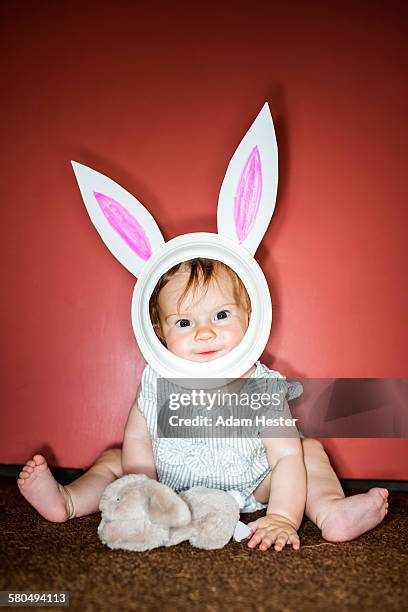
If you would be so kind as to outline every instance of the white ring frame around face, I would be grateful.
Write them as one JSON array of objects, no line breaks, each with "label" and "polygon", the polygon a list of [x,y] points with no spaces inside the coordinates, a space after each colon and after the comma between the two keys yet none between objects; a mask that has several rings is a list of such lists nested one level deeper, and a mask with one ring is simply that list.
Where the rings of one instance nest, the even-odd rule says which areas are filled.
[{"label": "white ring frame around face", "polygon": [[[259,358],[268,341],[272,320],[272,307],[268,284],[260,267],[249,252],[232,240],[218,234],[208,233],[193,233],[179,236],[165,243],[146,263],[142,274],[137,281],[132,298],[132,319],[133,329],[140,349],[147,362],[161,376],[167,378],[184,378],[183,386],[188,386],[187,379],[192,379],[190,387],[194,387],[194,379],[236,379],[246,373]],[[234,270],[239,276],[247,290],[251,301],[251,315],[249,325],[245,335],[239,345],[228,354],[208,362],[195,362],[178,357],[164,347],[154,332],[149,313],[149,300],[158,281],[163,274],[177,264],[198,257],[219,260]]]}]

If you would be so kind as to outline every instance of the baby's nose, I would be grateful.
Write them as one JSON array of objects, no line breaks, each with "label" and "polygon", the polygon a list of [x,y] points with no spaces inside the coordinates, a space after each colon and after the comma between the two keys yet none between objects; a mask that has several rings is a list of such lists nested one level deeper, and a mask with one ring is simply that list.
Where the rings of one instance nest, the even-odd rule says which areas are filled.
[{"label": "baby's nose", "polygon": [[214,329],[209,325],[203,325],[196,328],[196,332],[195,336],[197,340],[205,340],[213,338],[216,336]]}]

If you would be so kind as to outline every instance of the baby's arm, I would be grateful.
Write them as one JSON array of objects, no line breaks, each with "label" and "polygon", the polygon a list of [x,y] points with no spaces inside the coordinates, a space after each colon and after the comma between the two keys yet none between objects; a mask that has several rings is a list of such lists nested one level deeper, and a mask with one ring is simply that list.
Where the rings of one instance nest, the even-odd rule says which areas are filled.
[{"label": "baby's arm", "polygon": [[122,465],[124,474],[144,474],[157,481],[157,477],[150,435],[145,419],[138,409],[138,394],[129,414],[125,428],[122,452]]},{"label": "baby's arm", "polygon": [[297,532],[302,520],[306,501],[306,473],[301,442],[299,438],[261,438],[267,452],[268,462],[272,469],[269,500],[266,516],[248,525],[254,533],[248,544],[252,548],[259,545],[260,550],[267,550],[272,544],[277,551],[282,550],[286,544],[291,544],[295,550],[301,546]]}]

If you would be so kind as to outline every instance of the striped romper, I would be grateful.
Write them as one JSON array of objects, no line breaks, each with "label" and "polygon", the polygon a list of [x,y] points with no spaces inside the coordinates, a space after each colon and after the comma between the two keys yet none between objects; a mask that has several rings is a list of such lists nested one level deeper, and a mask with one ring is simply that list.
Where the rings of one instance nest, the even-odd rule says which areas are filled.
[{"label": "striped romper", "polygon": [[[242,512],[251,512],[267,506],[255,500],[253,493],[258,486],[271,471],[267,458],[266,450],[259,437],[239,437],[221,438],[217,437],[195,438],[177,438],[159,437],[157,430],[157,380],[159,376],[150,365],[146,365],[142,375],[138,406],[139,411],[145,418],[151,438],[154,457],[159,481],[178,492],[197,486],[220,489],[231,493],[237,499]],[[269,369],[258,361],[255,370],[249,378],[271,378],[280,379],[280,385],[285,384],[286,400],[294,399],[302,393],[302,386],[296,382],[283,382],[287,379],[279,372]]]}]

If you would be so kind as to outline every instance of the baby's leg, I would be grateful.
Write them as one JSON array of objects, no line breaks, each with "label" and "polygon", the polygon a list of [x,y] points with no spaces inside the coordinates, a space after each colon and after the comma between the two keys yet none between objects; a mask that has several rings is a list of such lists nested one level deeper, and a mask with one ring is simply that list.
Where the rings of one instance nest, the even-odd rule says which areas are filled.
[{"label": "baby's leg", "polygon": [[32,460],[28,461],[21,471],[17,482],[21,492],[30,504],[46,519],[53,522],[64,522],[70,518],[83,516],[97,512],[100,499],[105,488],[110,482],[123,475],[120,449],[113,449],[104,452],[96,462],[86,473],[70,484],[65,486],[60,485],[54,478],[49,469],[45,459],[42,455],[35,455]]},{"label": "baby's leg", "polygon": [[382,521],[388,510],[388,505],[387,501],[388,493],[387,489],[379,488],[373,488],[366,493],[345,498],[341,485],[332,467],[321,443],[317,440],[307,437],[303,442],[304,458],[307,475],[307,488],[306,515],[321,529],[323,538],[329,541],[338,542],[351,540],[373,528]]}]

